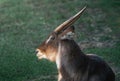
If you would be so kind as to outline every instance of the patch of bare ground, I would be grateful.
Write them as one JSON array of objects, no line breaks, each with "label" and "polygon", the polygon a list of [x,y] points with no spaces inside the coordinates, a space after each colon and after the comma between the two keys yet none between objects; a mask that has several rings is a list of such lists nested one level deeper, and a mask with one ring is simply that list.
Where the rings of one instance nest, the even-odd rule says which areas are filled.
[{"label": "patch of bare ground", "polygon": [[92,9],[88,8],[90,9],[87,9],[87,13],[89,14],[89,17],[86,17],[84,21],[83,19],[83,22],[77,27],[79,27],[78,30],[83,33],[84,36],[82,36],[86,39],[80,41],[79,43],[78,43],[81,48],[84,49],[89,48],[96,47],[100,48],[111,47],[115,45],[118,40],[119,42],[119,39],[117,38],[118,37],[112,34],[113,32],[113,31],[109,25],[106,21],[107,21],[106,15],[107,14],[100,9],[101,8],[96,8]]}]

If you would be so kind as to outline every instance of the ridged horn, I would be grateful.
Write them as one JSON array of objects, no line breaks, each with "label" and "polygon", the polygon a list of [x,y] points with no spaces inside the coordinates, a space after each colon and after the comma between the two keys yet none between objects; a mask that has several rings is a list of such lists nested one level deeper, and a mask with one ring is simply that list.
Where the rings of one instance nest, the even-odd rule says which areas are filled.
[{"label": "ridged horn", "polygon": [[55,29],[54,32],[58,33],[59,32],[62,30],[63,30],[70,26],[77,20],[78,20],[82,13],[85,11],[86,7],[86,6],[76,14],[64,22]]}]

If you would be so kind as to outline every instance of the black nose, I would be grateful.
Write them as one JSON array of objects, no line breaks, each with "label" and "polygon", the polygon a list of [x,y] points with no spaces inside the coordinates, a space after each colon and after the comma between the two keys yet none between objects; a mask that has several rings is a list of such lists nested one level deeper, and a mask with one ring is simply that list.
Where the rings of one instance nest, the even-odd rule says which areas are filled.
[{"label": "black nose", "polygon": [[36,55],[39,51],[38,48],[37,50],[36,48]]}]

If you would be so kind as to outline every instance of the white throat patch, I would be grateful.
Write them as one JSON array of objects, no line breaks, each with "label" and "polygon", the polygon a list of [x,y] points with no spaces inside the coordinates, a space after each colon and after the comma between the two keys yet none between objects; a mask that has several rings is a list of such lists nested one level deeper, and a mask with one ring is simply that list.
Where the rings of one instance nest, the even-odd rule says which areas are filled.
[{"label": "white throat patch", "polygon": [[56,58],[56,64],[58,69],[60,69],[61,65],[61,62],[60,64],[61,61],[61,57],[60,59],[61,55],[60,53],[61,49],[61,44],[59,42],[58,52]]}]

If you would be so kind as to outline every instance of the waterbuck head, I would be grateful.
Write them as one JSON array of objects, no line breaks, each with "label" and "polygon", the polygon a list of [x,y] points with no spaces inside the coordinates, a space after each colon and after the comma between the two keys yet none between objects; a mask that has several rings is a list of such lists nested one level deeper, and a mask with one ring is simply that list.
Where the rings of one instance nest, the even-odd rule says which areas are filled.
[{"label": "waterbuck head", "polygon": [[59,48],[59,43],[65,39],[71,40],[73,38],[74,32],[74,26],[72,26],[74,22],[78,19],[79,19],[79,18],[83,12],[86,8],[85,6],[84,8],[75,15],[69,19],[64,22],[55,29],[48,37],[37,49],[36,52],[37,50],[37,57],[40,59],[45,58],[51,61],[55,61],[56,59],[56,55],[58,54]]}]

